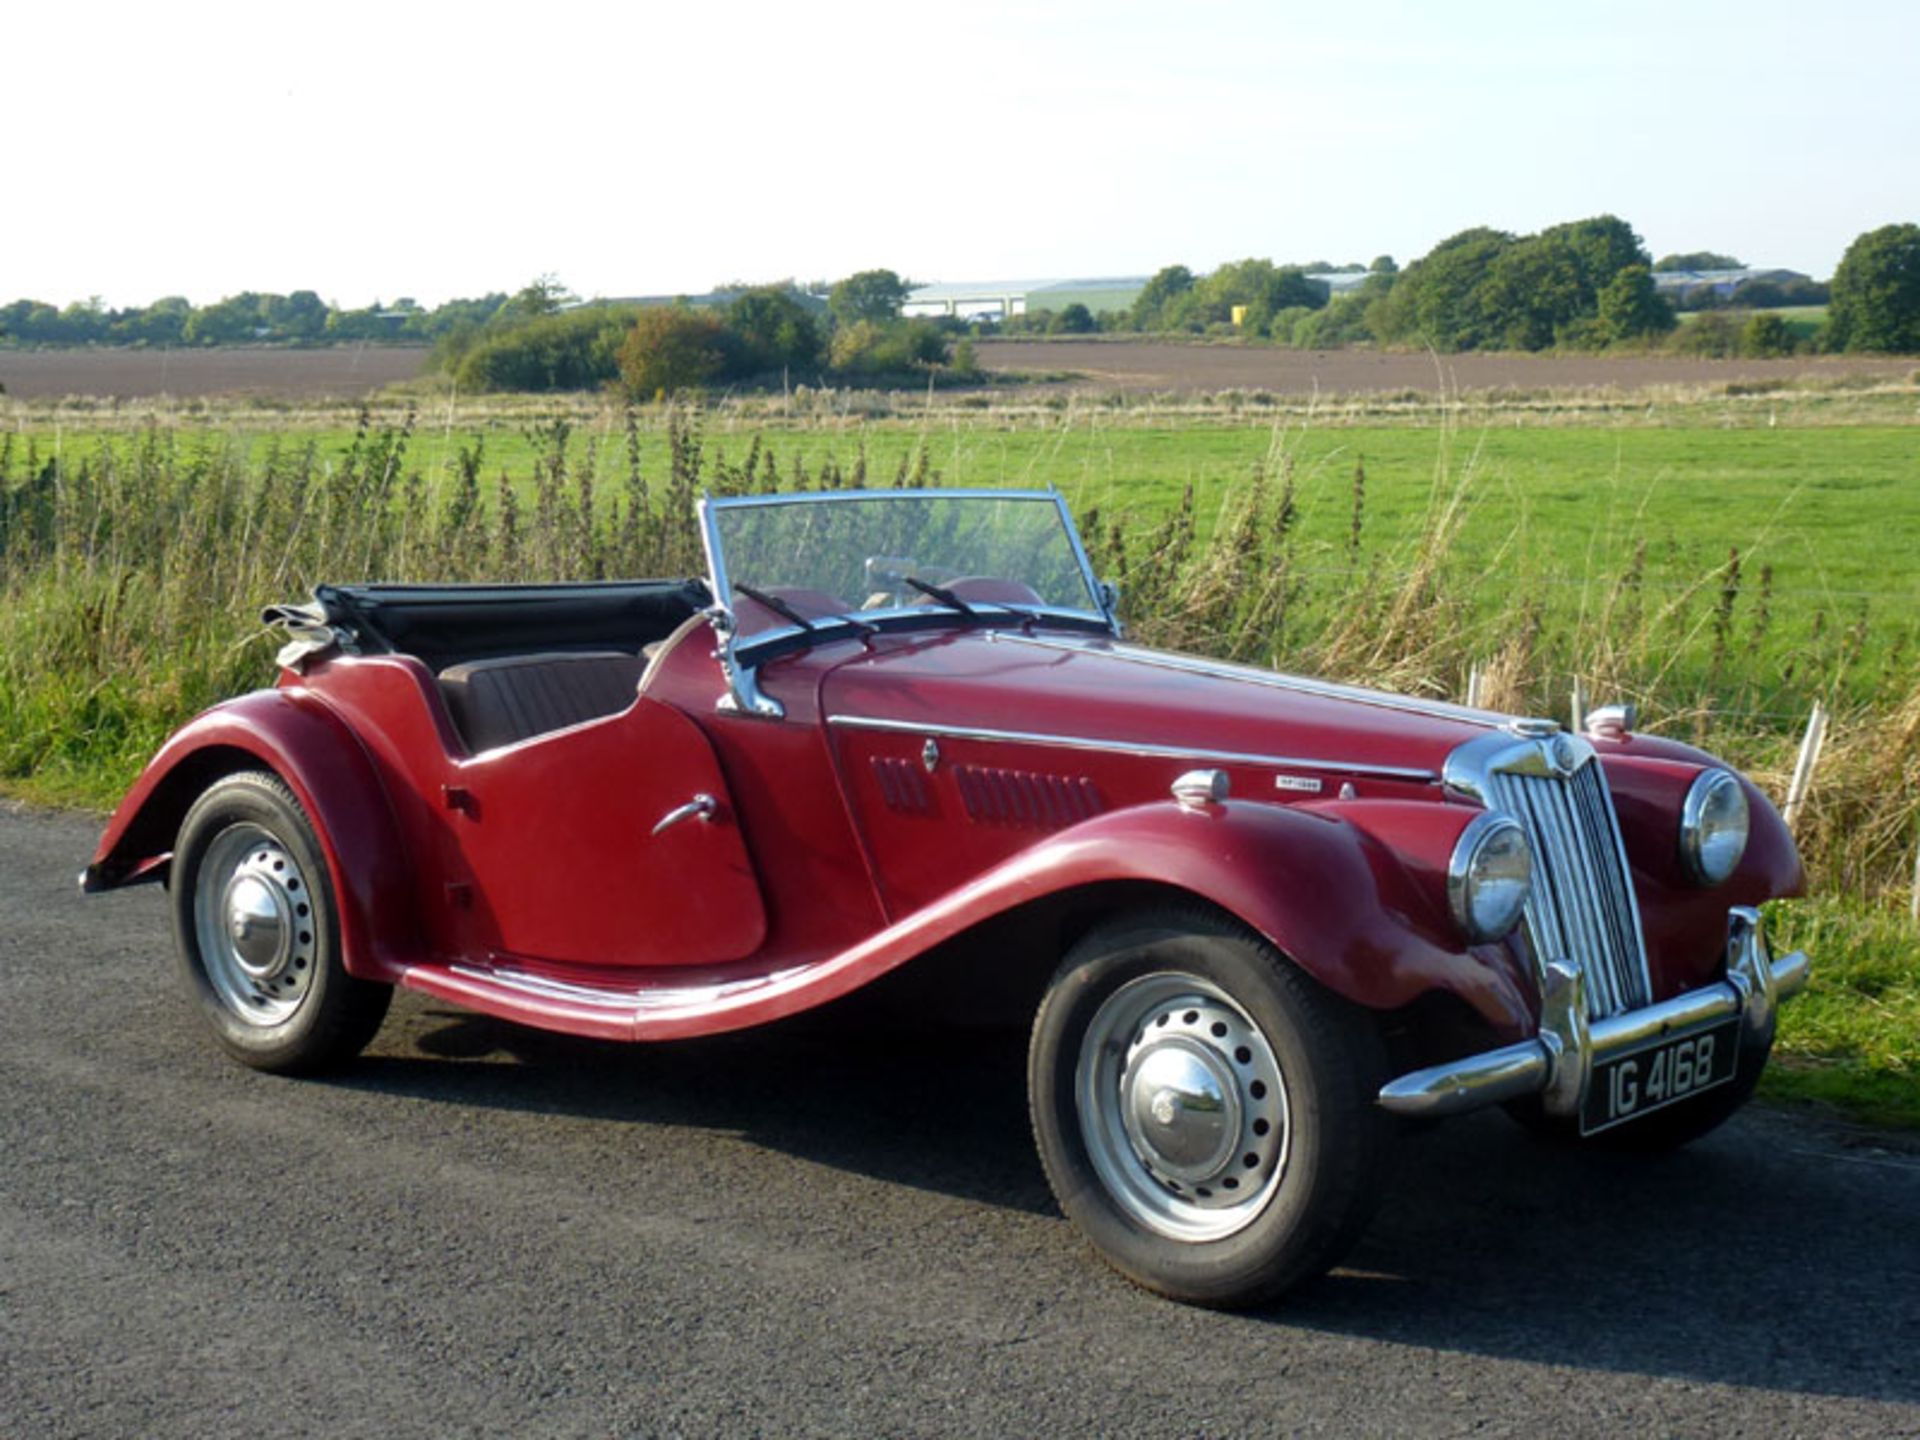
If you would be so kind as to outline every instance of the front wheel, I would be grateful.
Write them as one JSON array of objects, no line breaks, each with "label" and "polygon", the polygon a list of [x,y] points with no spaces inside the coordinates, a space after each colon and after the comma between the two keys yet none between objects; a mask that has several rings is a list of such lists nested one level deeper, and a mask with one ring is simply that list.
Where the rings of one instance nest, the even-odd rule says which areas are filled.
[{"label": "front wheel", "polygon": [[1096,929],[1070,951],[1042,1003],[1031,1042],[1029,1080],[1034,1127],[1043,1163],[1061,1207],[1111,1265],[1144,1287],[1183,1301],[1225,1307],[1255,1304],[1332,1267],[1359,1235],[1377,1203],[1390,1142],[1390,1123],[1373,1102],[1385,1066],[1377,1033],[1366,1015],[1332,996],[1255,936],[1211,914],[1168,911],[1125,918]]},{"label": "front wheel", "polygon": [[176,844],[170,883],[179,966],[192,999],[225,1050],[248,1066],[283,1073],[313,1072],[349,1059],[367,1044],[384,1018],[392,989],[348,975],[342,962],[337,908],[324,859],[307,817],[291,791],[272,773],[248,771],[223,777],[202,794],[186,814]]}]

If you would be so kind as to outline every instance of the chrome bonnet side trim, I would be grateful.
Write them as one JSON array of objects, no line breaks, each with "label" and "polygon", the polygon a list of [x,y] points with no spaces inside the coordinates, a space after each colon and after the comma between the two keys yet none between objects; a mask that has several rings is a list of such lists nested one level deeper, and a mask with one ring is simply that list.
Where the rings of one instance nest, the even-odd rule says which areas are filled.
[{"label": "chrome bonnet side trim", "polygon": [[1349,685],[1281,673],[1252,666],[1209,660],[1120,643],[1079,643],[1040,636],[993,632],[988,638],[994,642],[1062,651],[1080,651],[1144,666],[1235,681],[1280,690],[1441,719],[1448,719],[1496,729],[1512,724],[1513,716],[1440,701],[1430,701]]},{"label": "chrome bonnet side trim", "polygon": [[1440,777],[1432,770],[1318,758],[1294,757],[1207,749],[1059,734],[949,725],[846,714],[828,716],[827,724],[844,728],[951,739],[1024,744],[1196,762],[1205,764],[1269,767],[1362,775],[1430,784]]}]

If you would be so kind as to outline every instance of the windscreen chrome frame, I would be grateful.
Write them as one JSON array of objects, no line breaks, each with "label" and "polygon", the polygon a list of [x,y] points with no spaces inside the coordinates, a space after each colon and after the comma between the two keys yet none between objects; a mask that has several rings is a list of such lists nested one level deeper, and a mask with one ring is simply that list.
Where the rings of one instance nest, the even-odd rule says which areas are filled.
[{"label": "windscreen chrome frame", "polygon": [[839,490],[790,495],[702,496],[697,507],[713,602],[703,613],[717,636],[716,656],[729,688],[717,704],[721,710],[772,719],[782,719],[785,707],[758,687],[757,661],[770,653],[782,653],[817,639],[819,630],[838,640],[889,627],[885,622],[924,621],[930,612],[923,606],[862,611],[841,625],[829,620],[817,624],[814,631],[791,625],[757,632],[749,639],[740,638],[731,598],[733,592],[718,528],[719,515],[726,510],[837,502],[886,502],[919,499],[975,499],[1049,502],[1055,507],[1095,609],[995,604],[982,614],[1020,624],[1053,618],[1081,624],[1092,623],[1117,636],[1120,630],[1108,589],[1095,576],[1064,496],[1054,489],[930,488],[889,490]]}]

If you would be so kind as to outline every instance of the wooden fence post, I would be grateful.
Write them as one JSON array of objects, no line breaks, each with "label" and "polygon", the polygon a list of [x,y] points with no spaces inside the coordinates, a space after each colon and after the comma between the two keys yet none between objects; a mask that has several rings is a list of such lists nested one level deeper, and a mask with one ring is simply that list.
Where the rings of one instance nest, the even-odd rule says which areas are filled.
[{"label": "wooden fence post", "polygon": [[1782,814],[1785,823],[1791,832],[1809,793],[1823,743],[1829,713],[1821,702],[1815,701],[1797,758]]},{"label": "wooden fence post", "polygon": [[1916,821],[1916,834],[1915,861],[1912,894],[1910,909],[1911,917],[1916,924],[1920,924],[1920,821]]},{"label": "wooden fence post", "polygon": [[1576,676],[1573,681],[1570,704],[1571,705],[1569,731],[1574,734],[1582,733],[1588,708],[1588,697],[1584,682]]},{"label": "wooden fence post", "polygon": [[1479,661],[1475,661],[1470,666],[1465,699],[1465,703],[1468,707],[1477,708],[1480,704],[1481,691],[1483,687],[1483,675],[1482,666]]}]

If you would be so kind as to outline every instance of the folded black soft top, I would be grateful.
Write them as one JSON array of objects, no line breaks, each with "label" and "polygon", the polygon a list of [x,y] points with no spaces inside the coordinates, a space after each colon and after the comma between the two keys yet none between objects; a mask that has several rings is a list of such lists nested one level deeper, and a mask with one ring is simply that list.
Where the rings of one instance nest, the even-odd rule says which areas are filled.
[{"label": "folded black soft top", "polygon": [[414,655],[436,672],[456,663],[519,653],[617,649],[634,651],[665,636],[710,602],[705,582],[693,579],[531,584],[386,584],[316,585],[311,603],[267,606],[262,622],[286,630],[291,638],[278,657],[281,664],[294,669],[323,652]]}]

